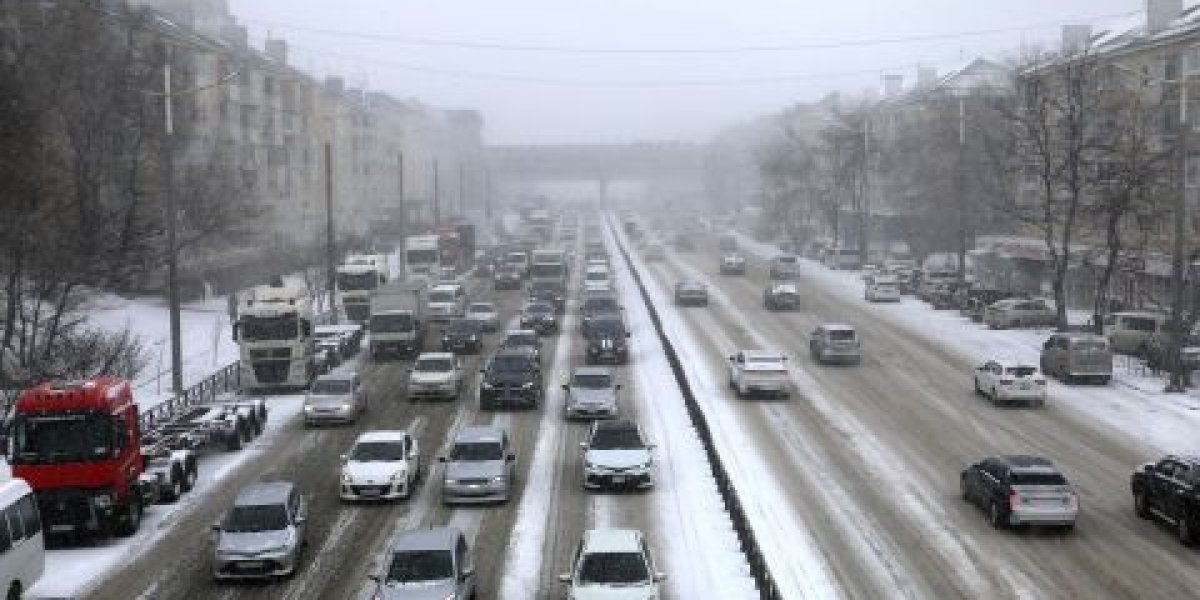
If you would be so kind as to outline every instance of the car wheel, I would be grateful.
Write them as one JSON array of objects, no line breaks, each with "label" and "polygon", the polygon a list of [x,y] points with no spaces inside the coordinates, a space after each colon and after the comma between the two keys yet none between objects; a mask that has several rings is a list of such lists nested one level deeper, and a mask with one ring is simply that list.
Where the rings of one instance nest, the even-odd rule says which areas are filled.
[{"label": "car wheel", "polygon": [[197,468],[193,465],[186,468],[185,469],[184,477],[181,488],[184,493],[190,492],[195,486],[198,477]]},{"label": "car wheel", "polygon": [[983,393],[981,388],[977,376],[973,378],[974,384],[974,393],[982,397]]},{"label": "car wheel", "polygon": [[1186,515],[1181,515],[1177,523],[1177,536],[1181,545],[1190,546],[1195,542],[1195,535],[1189,519]]},{"label": "car wheel", "polygon": [[960,490],[961,496],[964,501],[969,503],[973,503],[973,500],[969,484],[965,476],[960,476]]},{"label": "car wheel", "polygon": [[1003,529],[1007,524],[1003,513],[998,503],[993,500],[989,505],[989,521],[995,529]]},{"label": "car wheel", "polygon": [[1147,519],[1152,516],[1147,503],[1146,495],[1144,491],[1134,492],[1133,496],[1135,513],[1139,518]]},{"label": "car wheel", "polygon": [[989,396],[990,401],[994,404],[1000,403],[1000,397],[998,393],[996,388],[993,386],[990,391]]}]

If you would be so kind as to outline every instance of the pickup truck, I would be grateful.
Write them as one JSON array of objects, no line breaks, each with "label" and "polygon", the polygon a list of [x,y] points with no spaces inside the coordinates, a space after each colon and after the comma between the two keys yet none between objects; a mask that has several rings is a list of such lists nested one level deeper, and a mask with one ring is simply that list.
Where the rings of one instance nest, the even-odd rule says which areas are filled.
[{"label": "pickup truck", "polygon": [[1200,457],[1169,455],[1156,462],[1144,464],[1131,474],[1131,487],[1135,512],[1139,517],[1159,520],[1175,528],[1177,538],[1183,545],[1190,545],[1196,542],[1200,525]]},{"label": "pickup truck", "polygon": [[761,350],[742,350],[729,356],[729,383],[739,397],[745,397],[753,393],[761,393],[785,397],[789,395],[791,386],[789,374],[785,363],[787,358],[779,353]]}]

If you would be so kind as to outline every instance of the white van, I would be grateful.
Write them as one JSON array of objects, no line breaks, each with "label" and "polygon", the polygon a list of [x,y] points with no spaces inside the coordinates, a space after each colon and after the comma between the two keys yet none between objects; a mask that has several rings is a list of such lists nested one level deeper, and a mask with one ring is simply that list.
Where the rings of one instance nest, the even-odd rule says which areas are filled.
[{"label": "white van", "polygon": [[30,487],[23,479],[10,478],[0,484],[0,551],[0,581],[6,598],[21,598],[42,576],[44,568],[45,548],[41,521],[36,500]]},{"label": "white van", "polygon": [[426,306],[430,321],[449,321],[464,316],[468,300],[465,287],[456,283],[442,283],[427,291]]}]

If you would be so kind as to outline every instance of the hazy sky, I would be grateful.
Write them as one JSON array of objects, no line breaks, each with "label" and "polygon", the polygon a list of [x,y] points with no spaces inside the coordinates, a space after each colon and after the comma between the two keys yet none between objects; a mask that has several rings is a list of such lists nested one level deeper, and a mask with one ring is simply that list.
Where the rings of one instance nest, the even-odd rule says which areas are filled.
[{"label": "hazy sky", "polygon": [[317,75],[340,74],[352,85],[361,85],[446,108],[474,108],[483,112],[488,143],[611,142],[672,139],[702,140],[725,125],[777,110],[793,102],[816,99],[832,90],[857,91],[878,85],[883,73],[902,73],[911,85],[917,64],[947,69],[967,58],[1013,53],[1024,43],[1056,44],[1062,24],[1085,21],[1100,29],[1141,19],[1141,0],[491,0],[230,0],[231,7],[259,46],[268,34],[289,40],[294,64]]}]

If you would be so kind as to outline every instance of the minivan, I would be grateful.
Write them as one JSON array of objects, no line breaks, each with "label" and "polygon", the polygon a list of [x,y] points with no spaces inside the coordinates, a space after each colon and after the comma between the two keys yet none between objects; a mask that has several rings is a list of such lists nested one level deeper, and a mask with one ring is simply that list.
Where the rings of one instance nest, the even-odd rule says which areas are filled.
[{"label": "minivan", "polygon": [[1167,315],[1160,313],[1144,311],[1114,312],[1104,318],[1104,334],[1107,338],[1114,352],[1125,354],[1144,355],[1151,339],[1157,331],[1162,330],[1167,322]]},{"label": "minivan", "polygon": [[1067,383],[1072,383],[1081,379],[1089,379],[1101,384],[1107,384],[1111,379],[1113,367],[1112,352],[1106,339],[1096,334],[1075,332],[1053,333],[1044,343],[1040,360],[1043,373],[1054,376]]}]

